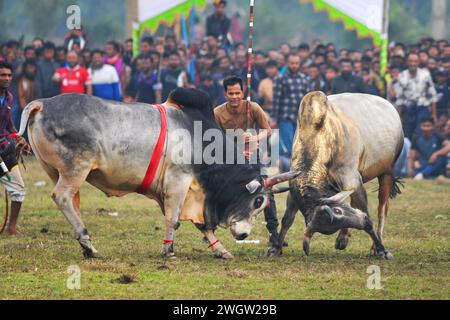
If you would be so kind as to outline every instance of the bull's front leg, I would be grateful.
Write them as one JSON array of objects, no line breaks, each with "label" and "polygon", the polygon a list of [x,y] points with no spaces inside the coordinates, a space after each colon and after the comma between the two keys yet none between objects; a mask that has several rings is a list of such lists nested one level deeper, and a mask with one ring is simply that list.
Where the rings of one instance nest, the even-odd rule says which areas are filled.
[{"label": "bull's front leg", "polygon": [[209,248],[211,248],[215,257],[225,259],[232,259],[234,258],[232,254],[228,251],[225,248],[221,243],[215,236],[213,230],[202,230],[204,236],[208,239],[209,243],[208,249]]},{"label": "bull's front leg", "polygon": [[393,259],[393,256],[384,246],[381,239],[379,238],[374,229],[373,224],[369,217],[367,216],[366,220],[367,219],[364,230],[365,231],[369,234],[373,241],[373,245],[372,254],[381,259],[389,260]]},{"label": "bull's front leg", "polygon": [[281,256],[282,252],[283,244],[286,236],[289,229],[292,225],[295,219],[296,214],[298,210],[297,206],[290,192],[289,193],[286,202],[286,210],[282,219],[280,232],[278,240],[278,244],[276,245],[271,244],[266,255],[270,257],[273,256]]}]

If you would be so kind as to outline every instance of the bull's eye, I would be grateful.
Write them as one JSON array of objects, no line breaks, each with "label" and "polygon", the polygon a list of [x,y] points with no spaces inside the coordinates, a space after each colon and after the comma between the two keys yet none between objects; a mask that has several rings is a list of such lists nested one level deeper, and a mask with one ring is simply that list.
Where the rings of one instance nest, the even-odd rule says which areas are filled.
[{"label": "bull's eye", "polygon": [[341,215],[343,214],[343,211],[339,208],[333,208],[333,212],[336,214]]},{"label": "bull's eye", "polygon": [[261,197],[257,197],[254,202],[254,208],[257,209],[261,207],[264,201],[264,198],[260,196]]}]

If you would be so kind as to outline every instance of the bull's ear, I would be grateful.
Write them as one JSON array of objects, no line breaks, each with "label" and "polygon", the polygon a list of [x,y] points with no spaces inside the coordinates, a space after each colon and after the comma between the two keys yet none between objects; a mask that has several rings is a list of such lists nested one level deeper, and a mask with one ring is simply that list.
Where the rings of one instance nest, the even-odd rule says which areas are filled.
[{"label": "bull's ear", "polygon": [[327,201],[334,202],[344,202],[346,198],[350,196],[354,191],[355,190],[351,190],[349,191],[342,191],[331,197],[327,198],[322,198],[321,200],[325,202],[329,202]]},{"label": "bull's ear", "polygon": [[250,194],[254,194],[261,186],[260,182],[256,180],[253,180],[246,185],[246,189],[248,190]]}]

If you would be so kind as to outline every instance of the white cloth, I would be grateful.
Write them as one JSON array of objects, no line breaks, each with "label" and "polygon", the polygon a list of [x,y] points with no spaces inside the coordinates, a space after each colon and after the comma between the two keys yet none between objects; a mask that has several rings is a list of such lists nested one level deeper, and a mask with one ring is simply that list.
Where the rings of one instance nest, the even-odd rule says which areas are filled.
[{"label": "white cloth", "polygon": [[5,188],[11,198],[11,201],[16,202],[24,202],[26,192],[23,180],[22,179],[19,168],[20,167],[16,166],[11,169],[10,174],[12,181],[8,181],[6,174],[0,178],[0,182]]}]

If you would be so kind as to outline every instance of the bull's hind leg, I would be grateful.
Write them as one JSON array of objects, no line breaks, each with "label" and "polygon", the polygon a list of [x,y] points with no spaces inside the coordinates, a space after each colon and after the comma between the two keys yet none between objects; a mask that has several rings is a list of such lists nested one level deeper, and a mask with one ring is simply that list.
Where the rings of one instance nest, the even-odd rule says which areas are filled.
[{"label": "bull's hind leg", "polygon": [[79,242],[82,248],[84,256],[87,258],[96,258],[100,257],[96,249],[92,245],[86,228],[79,215],[79,208],[75,208],[76,199],[76,195],[79,194],[79,189],[89,173],[90,169],[85,169],[83,170],[72,170],[71,173],[64,172],[60,172],[59,178],[52,194],[53,199],[65,216],[67,220],[73,228],[75,232],[76,238]]},{"label": "bull's hind leg", "polygon": [[188,176],[182,177],[170,177],[168,178],[178,182],[166,190],[164,200],[165,228],[165,238],[163,242],[162,256],[166,258],[175,258],[174,247],[174,240],[175,230],[179,227],[181,211],[184,202],[190,185],[192,181],[192,177]]},{"label": "bull's hind leg", "polygon": [[[378,222],[377,235],[380,241],[382,242],[383,231],[386,217],[388,212],[389,202],[389,196],[390,196],[394,181],[394,178],[392,174],[384,174],[378,178],[379,184],[378,201],[379,199],[378,210]],[[375,243],[372,248],[372,254],[375,254]],[[394,257],[390,253],[388,258],[392,259]]]},{"label": "bull's hind leg", "polygon": [[[360,210],[368,214],[368,205],[367,194],[362,184],[360,184],[356,189],[351,196],[351,203],[350,201],[352,207]],[[349,239],[351,236],[349,229],[341,229],[341,230],[337,238],[336,237],[335,248],[338,250],[343,250],[347,247]]]}]

